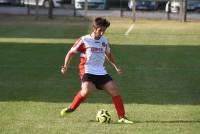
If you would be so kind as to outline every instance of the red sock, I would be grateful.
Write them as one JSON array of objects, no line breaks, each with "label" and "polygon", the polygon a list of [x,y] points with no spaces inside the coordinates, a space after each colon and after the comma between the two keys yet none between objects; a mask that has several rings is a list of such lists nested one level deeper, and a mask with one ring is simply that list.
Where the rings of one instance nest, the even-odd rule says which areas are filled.
[{"label": "red sock", "polygon": [[113,102],[114,104],[119,118],[124,118],[125,114],[124,105],[120,95],[116,96],[115,96],[111,99],[113,99]]},{"label": "red sock", "polygon": [[76,96],[75,96],[73,101],[70,106],[70,109],[75,110],[80,104],[82,102],[85,100],[85,97],[81,96],[80,91],[79,91]]}]

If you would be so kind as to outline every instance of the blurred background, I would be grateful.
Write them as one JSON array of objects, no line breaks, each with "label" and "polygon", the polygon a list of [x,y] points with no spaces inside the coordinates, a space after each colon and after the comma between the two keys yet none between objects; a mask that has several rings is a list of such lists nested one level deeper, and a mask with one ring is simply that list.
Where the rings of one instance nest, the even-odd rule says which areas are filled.
[{"label": "blurred background", "polygon": [[34,15],[38,16],[42,15],[48,15],[51,19],[55,16],[111,16],[128,17],[132,17],[134,21],[136,18],[155,19],[176,19],[181,21],[190,20],[200,20],[200,0],[0,0],[0,14],[29,15]]},{"label": "blurred background", "polygon": [[[130,134],[130,132],[137,134],[199,134],[200,126],[200,42],[200,0],[0,0],[0,134],[100,134],[104,133],[111,134]],[[123,125],[117,124],[118,117],[112,103],[112,98],[97,90],[77,109],[77,113],[67,116],[67,118],[60,118],[60,110],[69,105],[80,88],[80,81],[78,71],[79,57],[78,53],[71,62],[67,75],[62,75],[59,70],[63,64],[65,56],[67,52],[78,38],[91,32],[91,20],[96,16],[103,16],[109,19],[111,25],[105,34],[109,40],[112,51],[116,58],[117,62],[124,71],[123,75],[119,77],[111,65],[105,64],[107,69],[118,85],[124,100],[127,116],[134,121],[134,125]],[[113,122],[109,125],[100,125],[95,121],[96,113],[99,109],[106,109],[111,113]]]}]

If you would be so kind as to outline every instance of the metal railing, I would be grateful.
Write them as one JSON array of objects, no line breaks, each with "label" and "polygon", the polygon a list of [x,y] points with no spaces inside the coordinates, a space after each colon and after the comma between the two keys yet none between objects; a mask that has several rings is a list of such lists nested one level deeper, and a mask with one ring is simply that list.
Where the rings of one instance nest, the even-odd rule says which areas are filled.
[{"label": "metal railing", "polygon": [[[35,15],[35,18],[38,19],[38,16],[43,16],[45,15],[52,19],[56,16],[93,16],[108,16],[127,17],[132,18],[134,21],[141,18],[150,19],[164,19],[171,20],[169,19],[178,20],[184,23],[187,19],[191,20],[195,19],[196,20],[200,20],[200,11],[199,13],[200,7],[194,10],[196,11],[187,11],[187,8],[194,9],[193,7],[188,7],[187,4],[188,1],[196,1],[194,0],[114,0],[116,1],[111,0],[107,0],[107,5],[105,9],[93,8],[92,9],[91,0],[84,0],[84,8],[80,9],[75,8],[75,1],[65,0],[47,0],[48,2],[47,4],[45,0],[15,0],[15,3],[9,4],[4,4],[0,3],[0,14],[27,15]],[[35,5],[33,4],[28,4],[24,2],[31,2],[35,1]],[[54,6],[57,5],[53,2],[59,2],[60,6]],[[130,2],[132,2],[132,6],[130,6]],[[46,5],[49,4],[49,6]]]}]

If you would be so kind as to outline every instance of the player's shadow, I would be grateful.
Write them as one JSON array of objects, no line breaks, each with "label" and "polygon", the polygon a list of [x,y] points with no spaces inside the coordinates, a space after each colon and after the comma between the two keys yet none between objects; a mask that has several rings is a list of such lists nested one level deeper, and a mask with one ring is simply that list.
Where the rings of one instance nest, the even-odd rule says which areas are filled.
[{"label": "player's shadow", "polygon": [[[44,16],[40,16],[41,18],[36,22],[35,22],[33,17],[30,22],[23,18],[23,20],[16,20],[18,19],[16,18],[21,16],[13,17],[3,17],[3,19],[1,14],[0,19],[0,20],[5,21],[7,22],[6,18],[9,18],[11,22],[16,22],[15,24],[11,23],[7,23],[6,27],[1,26],[0,35],[1,38],[7,38],[7,40],[14,38],[18,38],[22,40],[26,40],[30,38],[35,39],[77,39],[81,36],[79,35],[84,35],[85,33],[90,32],[91,19],[80,17],[70,18],[66,18],[62,20],[62,18],[60,18],[61,20],[59,21],[64,22],[60,25],[58,21],[52,20],[51,22],[46,20],[49,20]],[[16,26],[18,30],[16,30]],[[35,27],[37,28],[32,28]]]},{"label": "player's shadow", "polygon": [[[139,121],[133,120],[133,124],[129,124],[131,125],[138,124],[150,123],[148,124],[177,124],[177,123],[179,124],[182,123],[180,124],[184,123],[182,124],[190,123],[188,124],[192,123],[196,123],[200,124],[200,120],[173,120],[169,121],[171,120],[167,121],[161,120],[162,121],[157,120],[159,121],[155,120],[141,121]],[[118,123],[117,121],[113,121],[113,120],[109,123],[112,124],[118,124],[122,125],[122,123]],[[92,123],[99,123],[95,120],[90,120],[87,122]]]},{"label": "player's shadow", "polygon": [[161,124],[165,123],[163,124],[167,123],[165,124],[170,124],[179,123],[177,124],[184,123],[182,124],[191,123],[198,123],[199,125],[200,121],[198,120],[178,120],[166,121],[162,121],[150,120],[148,121],[132,121],[135,123],[148,123],[157,124]]},{"label": "player's shadow", "polygon": [[[193,105],[200,105],[200,86],[199,82],[200,78],[200,52],[200,46],[163,46],[135,45],[112,45],[111,48],[117,62],[124,69],[124,74],[119,77],[110,65],[106,64],[108,71],[116,82],[118,86],[125,103],[150,104],[170,104]],[[50,102],[71,102],[74,96],[80,88],[80,81],[78,71],[79,55],[75,56],[71,63],[69,70],[66,76],[61,75],[60,71],[60,67],[63,63],[66,52],[68,51],[71,45],[55,44],[48,45],[40,44],[34,45],[36,44],[8,43],[4,43],[4,45],[0,45],[0,101],[27,101]],[[110,97],[103,92],[97,90],[92,93],[86,101],[89,103],[112,103],[111,97]]]}]

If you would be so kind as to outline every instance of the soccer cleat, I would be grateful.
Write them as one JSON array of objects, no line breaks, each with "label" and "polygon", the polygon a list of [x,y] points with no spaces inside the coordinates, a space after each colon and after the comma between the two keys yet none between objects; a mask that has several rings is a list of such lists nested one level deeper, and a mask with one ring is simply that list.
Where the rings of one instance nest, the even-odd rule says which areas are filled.
[{"label": "soccer cleat", "polygon": [[124,118],[119,119],[118,122],[119,123],[132,124],[133,124],[133,121],[128,120],[125,116]]},{"label": "soccer cleat", "polygon": [[74,111],[75,110],[73,110],[69,108],[65,108],[61,110],[60,114],[61,116],[65,116],[65,115],[70,113]]}]

